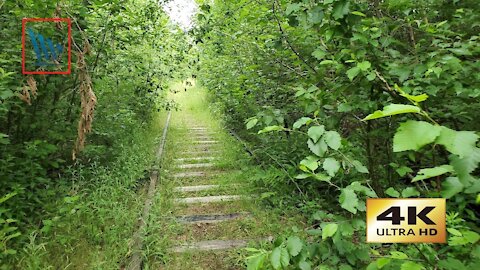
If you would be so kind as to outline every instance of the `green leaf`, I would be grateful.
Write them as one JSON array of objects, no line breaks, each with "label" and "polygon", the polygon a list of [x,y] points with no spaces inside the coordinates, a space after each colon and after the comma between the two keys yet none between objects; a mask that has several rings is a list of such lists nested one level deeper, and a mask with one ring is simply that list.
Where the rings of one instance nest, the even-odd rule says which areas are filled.
[{"label": "green leaf", "polygon": [[439,137],[437,138],[436,143],[443,145],[451,153],[457,155],[462,158],[471,154],[474,148],[476,148],[476,143],[479,137],[474,132],[470,131],[456,131],[442,126]]},{"label": "green leaf", "polygon": [[463,235],[467,240],[469,243],[473,244],[477,243],[480,239],[480,235],[477,233],[473,231],[463,231]]},{"label": "green leaf", "polygon": [[327,150],[327,145],[323,139],[319,140],[317,143],[313,143],[313,142],[310,138],[307,143],[308,146],[311,151],[318,156],[322,157]]},{"label": "green leaf", "polygon": [[333,131],[327,131],[324,136],[325,140],[325,141],[329,147],[335,150],[337,150],[340,148],[341,144],[341,138],[339,134],[337,132]]},{"label": "green leaf", "polygon": [[293,4],[288,4],[285,12],[287,16],[295,12],[300,10],[301,5],[297,3],[291,3]]},{"label": "green leaf", "polygon": [[351,266],[346,264],[343,264],[339,266],[338,270],[353,270]]},{"label": "green leaf", "polygon": [[467,187],[472,181],[472,176],[470,175],[478,166],[480,162],[480,148],[474,148],[472,154],[464,157],[465,158],[460,158],[455,155],[450,155],[450,163],[454,168],[460,181]]},{"label": "green leaf", "polygon": [[332,60],[324,60],[320,62],[319,65],[324,65],[333,64],[336,62]]},{"label": "green leaf", "polygon": [[14,92],[13,92],[10,90],[4,90],[0,92],[0,99],[4,99],[4,100],[8,98],[13,97],[15,95]]},{"label": "green leaf", "polygon": [[375,261],[371,262],[366,268],[366,270],[376,270],[378,269]]},{"label": "green leaf", "polygon": [[322,231],[318,229],[309,229],[311,230],[307,230],[306,233],[310,235],[317,236],[322,234]]},{"label": "green leaf", "polygon": [[400,94],[400,95],[410,100],[418,103],[424,101],[428,98],[428,96],[427,94],[415,95],[417,96],[407,94],[405,93]]},{"label": "green leaf", "polygon": [[471,56],[472,54],[472,53],[468,48],[462,47],[460,48],[449,48],[448,50],[456,54],[456,55],[465,56]]},{"label": "green leaf", "polygon": [[371,63],[368,61],[362,61],[364,62],[359,62],[357,65],[358,68],[363,71],[367,71],[371,66]]},{"label": "green leaf", "polygon": [[315,58],[319,60],[323,59],[326,55],[326,52],[322,49],[316,49],[312,54]]},{"label": "green leaf", "polygon": [[352,11],[351,14],[363,17],[365,17],[367,16],[363,13],[358,11]]},{"label": "green leaf", "polygon": [[353,181],[349,186],[346,187],[354,191],[360,192],[364,194],[369,197],[377,197],[377,195],[375,192],[375,191],[368,187],[364,186],[357,181]]},{"label": "green leaf", "polygon": [[402,264],[400,269],[403,270],[419,270],[426,269],[423,266],[417,263],[411,261],[407,261]]},{"label": "green leaf", "polygon": [[270,260],[271,266],[275,269],[280,269],[281,267],[281,248],[279,247],[275,247],[277,248],[274,248],[270,256]]},{"label": "green leaf", "polygon": [[420,195],[420,192],[414,187],[406,187],[402,192],[402,196],[403,198],[416,197]]},{"label": "green leaf", "polygon": [[440,78],[440,76],[443,71],[444,70],[440,67],[433,67],[431,68],[425,73],[427,77],[430,73],[434,72],[433,73],[438,77],[436,78]]},{"label": "green leaf", "polygon": [[441,193],[442,197],[449,199],[450,198],[459,193],[464,189],[464,185],[461,183],[457,177],[448,177],[442,184],[442,189]]},{"label": "green leaf", "polygon": [[308,156],[307,158],[303,159],[300,163],[300,167],[301,169],[303,165],[311,171],[315,171],[318,167],[318,160],[317,158],[312,156]]},{"label": "green leaf", "polygon": [[340,112],[349,112],[353,110],[352,106],[347,103],[343,103],[339,105],[337,111]]},{"label": "green leaf", "polygon": [[288,251],[290,254],[290,255],[294,257],[298,255],[302,249],[303,245],[303,243],[298,236],[292,236],[287,239],[287,244],[286,244]]},{"label": "green leaf", "polygon": [[0,132],[0,144],[4,144],[5,145],[10,143],[10,141],[8,137],[9,137],[8,135]]},{"label": "green leaf", "polygon": [[358,213],[357,212],[357,207],[359,203],[359,201],[355,192],[351,189],[347,188],[343,188],[339,197],[339,202],[341,203],[341,207],[354,214]]},{"label": "green leaf", "polygon": [[459,231],[453,228],[447,228],[447,231],[453,235],[456,236],[462,236],[462,233]]},{"label": "green leaf", "polygon": [[312,120],[311,118],[307,117],[302,117],[296,121],[293,125],[293,129],[297,129],[307,124],[308,125]]},{"label": "green leaf", "polygon": [[393,188],[394,187],[390,187],[385,191],[385,195],[386,194],[392,197],[397,198],[400,196],[400,193]]},{"label": "green leaf", "polygon": [[0,199],[0,204],[8,200],[14,196],[18,194],[15,192],[11,192],[13,193],[8,193],[2,197]]},{"label": "green leaf", "polygon": [[276,126],[276,125],[274,126],[268,126],[258,132],[258,134],[259,134],[275,131],[279,131],[284,130],[284,128],[280,126]]},{"label": "green leaf", "polygon": [[256,118],[252,118],[254,119],[249,120],[246,125],[247,130],[252,128],[258,123],[258,119]]},{"label": "green leaf", "polygon": [[333,6],[332,15],[336,20],[343,18],[345,15],[349,13],[349,8],[350,2],[346,0],[341,0],[336,2],[335,2]]},{"label": "green leaf", "polygon": [[406,122],[401,123],[394,136],[393,143],[393,148],[394,152],[399,152],[409,150],[418,150],[422,147],[435,141],[436,138],[440,135],[441,127],[439,126],[435,126],[429,123],[421,121],[414,121],[410,120]]},{"label": "green leaf", "polygon": [[431,168],[421,169],[418,173],[412,180],[412,182],[415,182],[421,180],[427,179],[455,171],[451,165],[443,165],[435,167]]},{"label": "green leaf", "polygon": [[391,259],[389,258],[379,258],[376,262],[378,269],[384,268],[383,267],[391,262]]},{"label": "green leaf", "polygon": [[[316,85],[312,85],[306,90],[310,93],[313,93],[319,91],[319,89]],[[317,116],[317,114],[314,115]]]},{"label": "green leaf", "polygon": [[260,198],[261,200],[272,197],[272,196],[276,195],[276,192],[263,192],[262,194],[261,192]]},{"label": "green leaf", "polygon": [[[16,238],[22,235],[20,232],[16,232],[16,233],[11,234],[3,238],[2,240],[6,242],[7,241],[11,239]],[[16,230],[18,228],[16,227],[7,227],[7,232]]]},{"label": "green leaf", "polygon": [[332,158],[326,158],[323,163],[323,168],[332,178],[337,173],[340,168],[340,164],[336,159]]},{"label": "green leaf", "polygon": [[338,224],[334,223],[329,223],[331,224],[327,224],[324,228],[323,226],[322,235],[322,240],[324,240],[328,238],[333,236],[336,232],[338,228]]},{"label": "green leaf", "polygon": [[354,160],[353,159],[352,164],[358,172],[363,173],[369,173],[368,169],[359,161],[358,160]]},{"label": "green leaf", "polygon": [[311,174],[307,173],[301,173],[303,174],[299,174],[294,177],[297,179],[304,179],[314,176],[310,173]]},{"label": "green leaf", "polygon": [[373,72],[372,72],[367,75],[367,79],[370,81],[372,81],[376,78],[376,74]]},{"label": "green leaf", "polygon": [[349,81],[353,81],[354,78],[359,74],[360,70],[360,69],[357,65],[356,67],[350,68],[346,73],[348,77],[351,80]]},{"label": "green leaf", "polygon": [[312,23],[313,24],[318,24],[322,22],[324,15],[324,13],[321,7],[320,6],[316,6],[308,12],[308,21]]},{"label": "green leaf", "polygon": [[402,177],[406,175],[408,173],[410,173],[414,171],[411,168],[404,166],[401,167],[396,169],[395,171]]},{"label": "green leaf", "polygon": [[13,255],[17,253],[17,251],[12,249],[7,249],[2,252],[9,255]]},{"label": "green leaf", "polygon": [[309,262],[303,261],[301,262],[300,262],[298,266],[299,266],[299,269],[304,270],[311,270],[312,268],[311,269],[311,264]]},{"label": "green leaf", "polygon": [[402,252],[398,251],[391,251],[390,253],[392,258],[395,259],[399,259],[401,260],[408,259],[408,255]]},{"label": "green leaf", "polygon": [[375,119],[399,114],[412,113],[418,113],[421,111],[419,107],[411,105],[395,104],[392,104],[385,106],[382,111],[378,110],[362,119],[363,121]]},{"label": "green leaf", "polygon": [[258,255],[250,258],[247,261],[247,270],[258,270],[263,269],[264,262],[267,256],[267,254],[266,253],[262,253]]},{"label": "green leaf", "polygon": [[[472,176],[471,176],[469,180],[470,181],[468,185],[466,185],[466,189],[463,191],[467,194],[472,194],[480,192],[480,179],[476,178]],[[460,182],[461,181],[463,180],[459,178]],[[463,185],[463,182],[462,183]]]},{"label": "green leaf", "polygon": [[305,94],[306,92],[304,88],[302,87],[296,87],[295,89],[298,91],[295,93],[295,97],[299,97]]},{"label": "green leaf", "polygon": [[331,177],[321,173],[316,173],[315,175],[314,173],[314,178],[320,181],[330,182],[331,178]]},{"label": "green leaf", "polygon": [[469,244],[468,240],[463,236],[451,236],[448,240],[448,245],[451,246],[458,246],[465,245]]},{"label": "green leaf", "polygon": [[290,257],[287,249],[286,249],[282,247],[281,250],[281,256],[280,258],[282,266],[284,267],[288,266],[290,261]]},{"label": "green leaf", "polygon": [[325,129],[323,125],[319,125],[321,126],[313,126],[308,129],[308,136],[312,139],[315,144],[324,133],[325,131]]},{"label": "green leaf", "polygon": [[449,257],[448,259],[442,260],[439,261],[438,264],[440,267],[440,269],[451,270],[466,270],[468,269],[462,262],[457,259]]}]

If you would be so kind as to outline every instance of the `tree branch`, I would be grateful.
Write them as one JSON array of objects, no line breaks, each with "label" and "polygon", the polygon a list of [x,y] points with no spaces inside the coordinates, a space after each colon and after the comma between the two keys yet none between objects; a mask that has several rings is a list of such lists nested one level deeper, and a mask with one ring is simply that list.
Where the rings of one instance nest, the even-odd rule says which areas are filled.
[{"label": "tree branch", "polygon": [[278,4],[277,0],[274,0],[272,4],[272,11],[282,36],[282,37],[286,42],[290,49],[306,66],[316,74],[317,74],[317,71],[300,55],[290,42],[281,25],[279,18],[277,17],[275,5],[277,2],[277,6]]}]

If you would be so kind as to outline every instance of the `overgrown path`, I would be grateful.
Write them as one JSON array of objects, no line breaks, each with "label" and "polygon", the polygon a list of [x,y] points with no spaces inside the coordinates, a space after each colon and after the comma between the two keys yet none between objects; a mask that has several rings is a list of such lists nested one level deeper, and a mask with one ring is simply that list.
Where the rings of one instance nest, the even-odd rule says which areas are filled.
[{"label": "overgrown path", "polygon": [[172,113],[166,148],[166,156],[163,162],[154,208],[150,221],[148,234],[150,238],[146,247],[148,260],[146,265],[154,269],[244,269],[242,247],[263,242],[282,228],[279,218],[260,209],[256,203],[256,197],[251,186],[251,181],[262,172],[249,165],[249,159],[238,142],[225,131],[208,108],[203,90],[194,86],[186,91],[182,88],[175,98],[179,104],[180,110]]}]

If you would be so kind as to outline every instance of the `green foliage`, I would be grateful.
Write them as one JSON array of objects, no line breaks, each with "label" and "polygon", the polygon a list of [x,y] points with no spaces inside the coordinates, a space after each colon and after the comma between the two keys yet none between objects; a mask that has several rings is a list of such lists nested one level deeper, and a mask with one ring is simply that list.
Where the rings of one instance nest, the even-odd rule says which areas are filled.
[{"label": "green foliage", "polygon": [[16,250],[11,248],[8,242],[15,238],[20,236],[22,234],[18,231],[18,227],[14,227],[14,223],[18,221],[8,217],[12,215],[10,210],[2,207],[3,203],[11,198],[17,194],[13,193],[10,193],[3,196],[0,200],[0,248],[1,252],[0,255],[0,259],[4,260],[8,255],[17,254]]},{"label": "green foliage", "polygon": [[446,173],[451,172],[455,169],[450,165],[442,165],[432,168],[427,168],[419,170],[417,176],[415,176],[412,180],[412,182],[423,180],[442,175]]},{"label": "green foliage", "polygon": [[338,224],[332,223],[331,224],[327,224],[327,225],[323,227],[322,232],[322,240],[324,240],[328,238],[333,236],[337,231],[338,227]]},{"label": "green foliage", "polygon": [[354,214],[358,213],[357,212],[356,206],[357,207],[359,203],[357,196],[353,190],[351,189],[343,189],[340,195],[339,200],[340,203],[342,207],[343,208]]},{"label": "green foliage", "polygon": [[[0,6],[0,23],[3,27],[0,48],[0,197],[17,194],[0,204],[0,234],[2,269],[37,269],[74,267],[81,268],[117,268],[128,253],[128,245],[124,243],[131,236],[137,213],[135,196],[145,169],[150,166],[156,133],[149,133],[158,118],[157,111],[173,106],[166,98],[169,82],[187,69],[186,53],[189,49],[185,33],[171,24],[157,1],[42,1],[1,1]],[[43,17],[69,17],[72,21],[72,72],[69,76],[49,75],[25,76],[21,74],[20,42],[21,38],[21,18]],[[82,116],[80,86],[89,83],[83,80],[77,63],[86,48],[91,52],[85,55],[86,65],[97,101],[92,130],[87,136],[85,148],[73,162],[71,154],[78,132],[78,120]],[[59,30],[53,24],[49,31],[56,34]],[[92,260],[94,256],[105,258],[105,262]]]},{"label": "green foliage", "polygon": [[400,193],[392,187],[389,187],[389,188],[385,190],[385,194],[395,198],[398,198],[400,195]]},{"label": "green foliage", "polygon": [[301,249],[302,251],[303,243],[300,238],[296,236],[292,236],[287,239],[287,244],[286,244],[288,251],[291,256],[296,256],[300,253]]},{"label": "green foliage", "polygon": [[410,105],[395,104],[391,104],[389,105],[384,107],[382,111],[377,111],[372,114],[369,115],[362,120],[370,120],[399,114],[410,113],[419,113],[421,109],[416,106]]},{"label": "green foliage", "polygon": [[395,134],[393,144],[393,151],[398,152],[409,150],[418,150],[422,147],[435,141],[435,139],[439,136],[441,129],[439,126],[435,126],[429,123],[421,121],[410,121],[400,124],[400,126]]},{"label": "green foliage", "polygon": [[[473,25],[478,26],[480,5],[479,1],[373,1],[351,0],[306,1],[278,0],[272,2],[243,0],[236,2],[216,2],[199,13],[197,29],[192,30],[201,51],[199,79],[210,90],[214,101],[224,111],[226,124],[240,135],[258,155],[258,161],[266,166],[276,165],[286,174],[275,178],[266,187],[274,187],[276,195],[269,198],[280,205],[302,211],[316,235],[310,238],[294,232],[305,244],[297,257],[290,254],[288,268],[297,269],[448,269],[474,265],[476,259],[470,253],[475,244],[456,239],[464,245],[435,246],[431,245],[381,247],[363,244],[364,229],[358,220],[363,220],[366,198],[379,196],[404,197],[446,197],[448,208],[465,218],[464,229],[478,232],[478,194],[480,190],[478,165],[480,161],[477,132],[480,126],[475,117],[480,109],[478,99],[480,92],[478,33]],[[282,239],[269,250],[257,251],[252,270],[285,267],[281,254],[286,245]],[[323,241],[319,240],[324,224],[339,224],[337,233]],[[330,217],[318,219],[317,208],[328,209]],[[346,216],[352,229],[342,227]],[[276,253],[273,262],[270,255],[274,248]]]}]

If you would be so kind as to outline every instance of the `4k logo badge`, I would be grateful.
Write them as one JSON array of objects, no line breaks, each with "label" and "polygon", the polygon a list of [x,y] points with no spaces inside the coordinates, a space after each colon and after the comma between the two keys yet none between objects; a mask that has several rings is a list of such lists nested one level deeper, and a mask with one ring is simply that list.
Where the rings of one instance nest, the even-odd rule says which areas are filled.
[{"label": "4k logo badge", "polygon": [[367,242],[384,243],[446,243],[446,227],[445,223],[446,219],[446,199],[367,199]]}]

